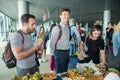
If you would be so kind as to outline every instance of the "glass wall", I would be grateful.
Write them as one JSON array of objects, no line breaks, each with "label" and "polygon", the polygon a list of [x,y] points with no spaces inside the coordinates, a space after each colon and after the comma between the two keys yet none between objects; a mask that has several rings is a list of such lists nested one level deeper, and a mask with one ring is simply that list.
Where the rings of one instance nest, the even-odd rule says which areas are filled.
[{"label": "glass wall", "polygon": [[0,39],[1,37],[0,42],[9,40],[9,33],[12,28],[15,32],[16,28],[16,21],[13,19],[7,16],[1,12],[0,13]]}]

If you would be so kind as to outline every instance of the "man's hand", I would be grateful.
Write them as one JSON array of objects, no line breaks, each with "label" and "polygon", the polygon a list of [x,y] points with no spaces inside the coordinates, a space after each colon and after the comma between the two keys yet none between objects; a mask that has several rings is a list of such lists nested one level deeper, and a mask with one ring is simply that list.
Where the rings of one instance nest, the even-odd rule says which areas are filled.
[{"label": "man's hand", "polygon": [[43,39],[39,39],[41,40],[37,41],[34,47],[36,52],[38,50],[42,47],[42,46],[44,42],[44,40]]}]

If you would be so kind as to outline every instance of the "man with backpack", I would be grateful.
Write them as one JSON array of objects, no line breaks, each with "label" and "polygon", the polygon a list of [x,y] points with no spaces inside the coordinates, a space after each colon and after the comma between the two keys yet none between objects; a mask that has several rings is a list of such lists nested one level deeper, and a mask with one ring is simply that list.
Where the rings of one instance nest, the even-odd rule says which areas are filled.
[{"label": "man with backpack", "polygon": [[[52,50],[53,51],[54,51],[55,62],[56,72],[56,73],[60,73],[67,72],[68,68],[69,60],[69,45],[70,47],[69,40],[70,36],[69,35],[69,30],[68,21],[70,17],[70,12],[69,8],[62,8],[60,11],[60,15],[59,15],[61,20],[60,24],[54,27],[52,31],[51,36],[50,46]],[[60,32],[62,33],[60,37]]]},{"label": "man with backpack", "polygon": [[20,76],[24,76],[28,73],[32,75],[33,74],[36,72],[39,72],[39,67],[38,67],[35,59],[36,55],[35,57],[35,51],[37,51],[41,47],[43,43],[43,39],[39,40],[39,42],[37,42],[34,46],[34,41],[33,43],[31,33],[35,30],[36,26],[35,21],[35,16],[34,16],[30,14],[23,14],[21,18],[22,25],[22,29],[20,30],[24,38],[24,43],[22,43],[22,36],[17,32],[14,33],[10,38],[10,42],[12,50],[14,55],[17,60],[16,68],[17,72],[17,75]]}]

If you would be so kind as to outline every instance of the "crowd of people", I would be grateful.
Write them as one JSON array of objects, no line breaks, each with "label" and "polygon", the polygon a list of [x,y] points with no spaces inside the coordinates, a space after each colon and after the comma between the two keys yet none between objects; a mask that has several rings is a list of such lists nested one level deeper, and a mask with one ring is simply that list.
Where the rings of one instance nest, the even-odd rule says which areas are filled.
[{"label": "crowd of people", "polygon": [[[109,21],[108,26],[106,29],[106,37],[105,41],[102,37],[102,32],[103,28],[102,27],[98,22],[91,28],[90,32],[86,32],[85,30],[81,29],[81,25],[78,24],[76,25],[75,19],[71,18],[70,20],[70,9],[68,8],[62,8],[59,15],[61,20],[59,24],[52,24],[51,27],[50,31],[47,33],[45,32],[44,27],[40,27],[40,31],[41,32],[37,33],[36,40],[35,44],[32,39],[31,33],[35,31],[36,25],[35,16],[30,14],[26,14],[22,15],[21,19],[22,25],[22,29],[20,30],[22,33],[24,37],[24,44],[22,43],[22,39],[18,32],[14,32],[10,38],[10,41],[13,53],[17,60],[17,67],[16,65],[17,75],[19,76],[23,76],[27,74],[27,73],[34,74],[35,72],[39,72],[39,66],[37,65],[36,58],[36,52],[38,56],[39,55],[42,55],[41,59],[43,63],[44,61],[45,63],[46,49],[49,47],[51,56],[50,57],[50,69],[51,71],[55,71],[56,73],[60,73],[67,72],[71,63],[70,64],[70,60],[71,56],[78,55],[80,52],[83,59],[78,61],[77,63],[88,63],[92,60],[94,64],[102,64],[100,65],[104,68],[106,68],[106,72],[109,71],[110,73],[105,76],[104,80],[108,80],[107,78],[107,76],[111,75],[111,73],[117,76],[117,78],[112,79],[108,79],[111,80],[120,80],[120,58],[119,60],[120,54],[120,22],[117,24],[113,26],[112,22],[110,22]],[[50,43],[48,47],[46,45],[49,40],[49,44]],[[84,48],[86,45],[86,51]],[[72,69],[75,68],[77,67],[72,67]],[[78,54],[76,54],[76,52],[77,50]],[[105,44],[103,43],[106,42]]]}]

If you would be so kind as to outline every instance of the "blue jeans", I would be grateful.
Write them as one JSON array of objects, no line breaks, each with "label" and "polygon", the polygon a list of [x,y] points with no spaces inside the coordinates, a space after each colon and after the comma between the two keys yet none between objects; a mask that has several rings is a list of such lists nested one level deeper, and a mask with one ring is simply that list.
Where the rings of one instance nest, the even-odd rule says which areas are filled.
[{"label": "blue jeans", "polygon": [[31,76],[32,75],[36,72],[39,72],[39,66],[36,65],[31,68],[26,69],[22,69],[18,67],[16,67],[18,77],[19,76],[23,76],[27,75],[28,72]]},{"label": "blue jeans", "polygon": [[55,50],[54,54],[55,60],[56,73],[60,73],[67,72],[68,68],[69,60],[69,50]]},{"label": "blue jeans", "polygon": [[70,56],[74,55],[75,51],[75,44],[70,43]]},{"label": "blue jeans", "polygon": [[76,69],[76,66],[78,62],[78,58],[75,54],[74,56],[70,56],[69,67],[69,69]]}]

